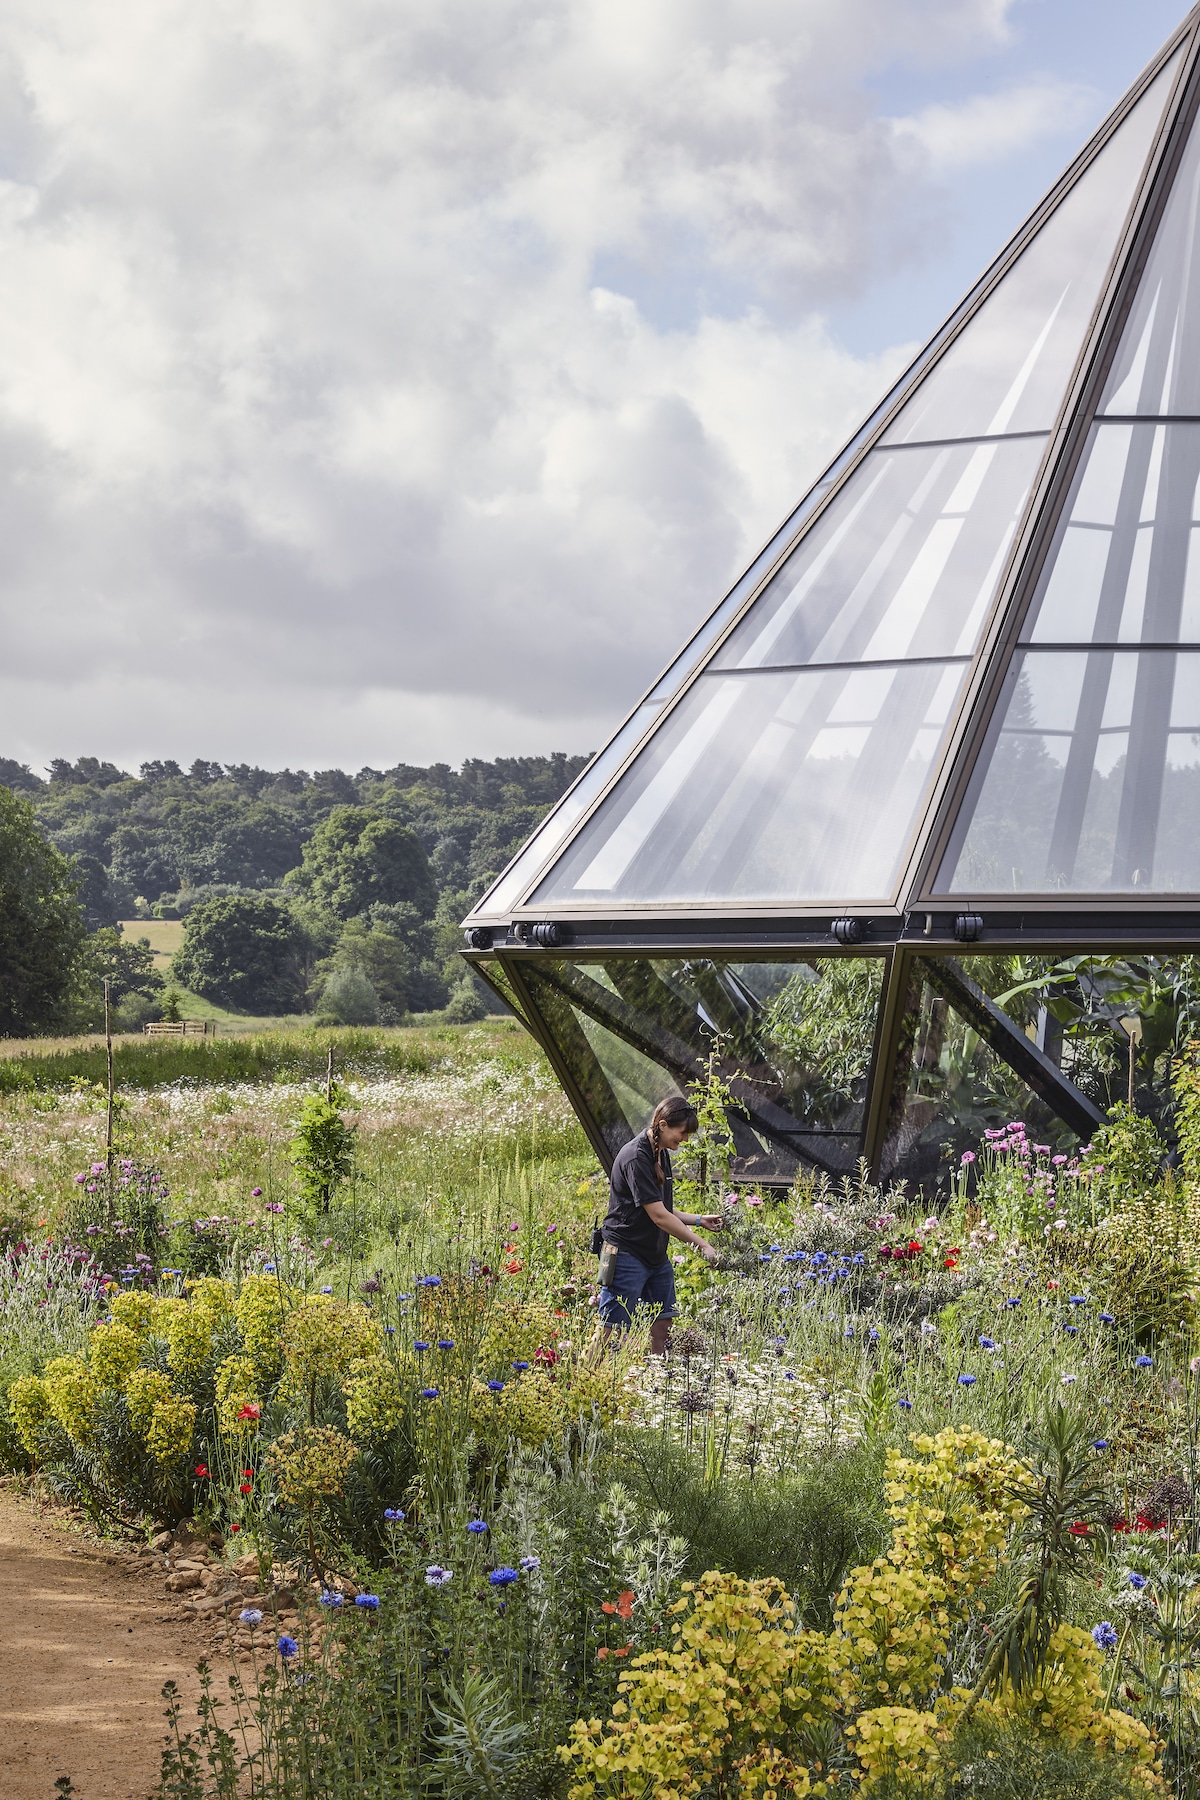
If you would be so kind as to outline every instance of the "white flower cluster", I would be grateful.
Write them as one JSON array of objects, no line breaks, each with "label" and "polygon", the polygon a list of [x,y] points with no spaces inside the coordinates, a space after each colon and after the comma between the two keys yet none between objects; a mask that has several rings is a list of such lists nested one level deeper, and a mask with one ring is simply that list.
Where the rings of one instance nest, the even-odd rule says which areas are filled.
[{"label": "white flower cluster", "polygon": [[651,1358],[634,1383],[631,1423],[667,1432],[697,1453],[718,1458],[723,1464],[777,1472],[788,1468],[800,1450],[845,1448],[860,1435],[858,1395],[829,1389],[810,1371],[795,1368],[783,1359],[750,1360],[731,1354],[702,1369],[695,1361],[686,1366],[677,1358]]}]

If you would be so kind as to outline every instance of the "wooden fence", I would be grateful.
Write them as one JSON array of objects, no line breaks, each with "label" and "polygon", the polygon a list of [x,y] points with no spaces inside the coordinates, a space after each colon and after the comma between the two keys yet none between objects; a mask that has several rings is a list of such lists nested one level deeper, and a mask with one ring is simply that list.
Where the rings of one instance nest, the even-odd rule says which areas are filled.
[{"label": "wooden fence", "polygon": [[215,1021],[205,1020],[181,1020],[176,1022],[165,1021],[146,1023],[143,1028],[145,1034],[151,1036],[187,1036],[198,1035],[205,1036],[217,1034],[217,1026]]}]

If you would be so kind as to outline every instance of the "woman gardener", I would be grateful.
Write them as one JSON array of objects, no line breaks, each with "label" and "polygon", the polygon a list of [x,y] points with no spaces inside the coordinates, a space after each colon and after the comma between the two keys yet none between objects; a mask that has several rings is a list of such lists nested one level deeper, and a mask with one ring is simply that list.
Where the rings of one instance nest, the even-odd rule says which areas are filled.
[{"label": "woman gardener", "polygon": [[615,1330],[627,1330],[638,1305],[658,1309],[651,1327],[651,1353],[661,1355],[665,1352],[671,1321],[676,1313],[674,1271],[667,1251],[671,1236],[699,1250],[710,1262],[716,1260],[717,1250],[694,1234],[693,1225],[716,1231],[724,1228],[724,1216],[676,1214],[673,1209],[673,1182],[670,1153],[698,1128],[697,1112],[685,1099],[676,1095],[658,1104],[648,1127],[617,1153],[612,1170],[609,1206],[601,1228],[603,1248],[600,1260],[599,1310],[607,1338]]}]

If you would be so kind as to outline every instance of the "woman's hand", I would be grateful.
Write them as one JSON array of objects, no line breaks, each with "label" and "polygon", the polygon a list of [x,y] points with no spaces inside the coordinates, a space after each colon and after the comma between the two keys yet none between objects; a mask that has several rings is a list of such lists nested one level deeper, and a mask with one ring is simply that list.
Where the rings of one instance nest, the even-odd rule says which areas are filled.
[{"label": "woman's hand", "polygon": [[695,1222],[697,1226],[703,1229],[713,1231],[719,1231],[725,1229],[726,1221],[724,1214],[712,1214],[698,1217]]},{"label": "woman's hand", "polygon": [[712,1264],[718,1260],[719,1254],[716,1248],[711,1244],[699,1241],[698,1246],[707,1261]]}]

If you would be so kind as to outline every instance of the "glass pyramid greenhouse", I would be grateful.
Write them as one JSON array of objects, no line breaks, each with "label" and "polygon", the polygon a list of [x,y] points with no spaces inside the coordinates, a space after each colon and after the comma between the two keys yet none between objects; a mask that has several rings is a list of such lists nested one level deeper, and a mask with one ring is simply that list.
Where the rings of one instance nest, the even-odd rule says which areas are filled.
[{"label": "glass pyramid greenhouse", "polygon": [[1200,1013],[1200,703],[1200,12],[1197,8],[728,595],[465,921],[469,958],[541,1040],[605,1163],[665,1096],[695,1080],[713,1053],[737,1103],[729,1114],[743,1177],[784,1183],[801,1167],[846,1174],[864,1157],[875,1174],[936,1188],[983,1131],[1015,1116],[1065,1150],[1130,1092],[1144,1110],[1160,1110],[1172,1046]]}]

